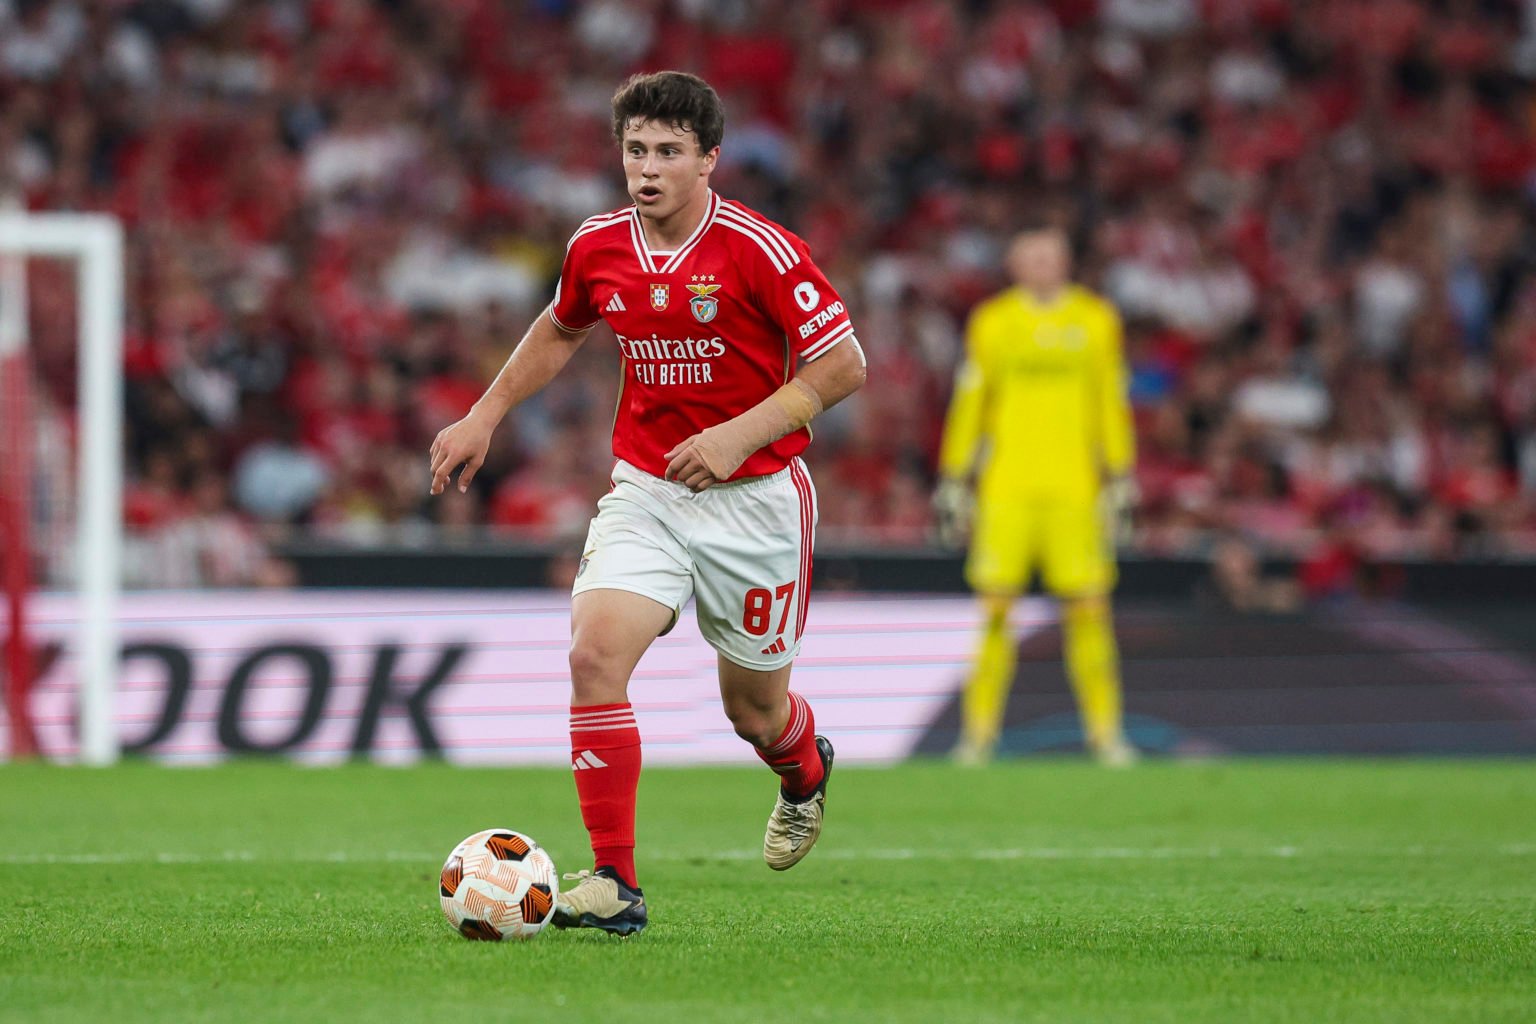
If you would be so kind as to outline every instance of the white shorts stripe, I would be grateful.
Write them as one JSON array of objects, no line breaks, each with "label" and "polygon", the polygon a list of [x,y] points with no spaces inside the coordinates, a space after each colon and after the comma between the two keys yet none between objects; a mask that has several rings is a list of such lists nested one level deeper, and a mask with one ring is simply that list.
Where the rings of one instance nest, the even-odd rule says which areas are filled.
[{"label": "white shorts stripe", "polygon": [[800,502],[801,556],[800,583],[797,595],[797,639],[810,585],[810,572],[814,531],[812,497],[810,483],[800,459],[796,458],[790,461],[790,474]]},{"label": "white shorts stripe", "polygon": [[796,626],[795,638],[798,642],[803,630],[808,590],[810,585],[811,535],[811,514],[810,499],[806,482],[796,466],[792,464],[791,475],[794,480],[800,503],[801,529],[801,558],[799,580],[797,591]]},{"label": "white shorts stripe", "polygon": [[798,580],[795,640],[799,640],[803,632],[808,604],[808,593],[811,581],[814,520],[813,493],[799,458],[790,461],[790,472],[800,503],[801,542],[800,569]]}]

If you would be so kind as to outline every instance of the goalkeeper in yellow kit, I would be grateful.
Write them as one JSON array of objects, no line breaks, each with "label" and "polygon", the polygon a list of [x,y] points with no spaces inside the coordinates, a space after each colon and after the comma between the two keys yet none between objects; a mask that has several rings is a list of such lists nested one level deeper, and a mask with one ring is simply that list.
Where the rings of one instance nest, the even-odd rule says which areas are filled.
[{"label": "goalkeeper in yellow kit", "polygon": [[1038,568],[1046,588],[1061,600],[1067,670],[1076,695],[1087,747],[1102,763],[1128,764],[1136,755],[1123,734],[1118,660],[1108,598],[1116,581],[1110,515],[1129,493],[1134,451],[1118,315],[1108,302],[1070,281],[1070,250],[1064,231],[1045,226],[1022,231],[1008,251],[1008,269],[1016,285],[978,305],[967,326],[967,352],[948,413],[940,455],[941,482],[936,497],[942,534],[955,538],[973,525],[965,577],[984,602],[985,624],[962,702],[962,733],[955,757],[973,763],[989,759],[997,744],[1015,668],[1016,642],[1008,623],[1011,606]]}]

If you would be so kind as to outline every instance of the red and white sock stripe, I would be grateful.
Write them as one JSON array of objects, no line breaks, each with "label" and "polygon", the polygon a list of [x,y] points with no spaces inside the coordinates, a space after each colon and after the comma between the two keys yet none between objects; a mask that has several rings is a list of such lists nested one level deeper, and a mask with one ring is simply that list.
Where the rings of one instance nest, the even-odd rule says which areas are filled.
[{"label": "red and white sock stripe", "polygon": [[781,756],[793,750],[803,737],[811,717],[808,704],[798,693],[791,690],[788,694],[790,705],[789,718],[783,733],[777,742],[762,751],[770,757]]},{"label": "red and white sock stripe", "polygon": [[601,731],[638,727],[631,703],[622,704],[602,705],[571,709],[570,724],[570,732]]}]

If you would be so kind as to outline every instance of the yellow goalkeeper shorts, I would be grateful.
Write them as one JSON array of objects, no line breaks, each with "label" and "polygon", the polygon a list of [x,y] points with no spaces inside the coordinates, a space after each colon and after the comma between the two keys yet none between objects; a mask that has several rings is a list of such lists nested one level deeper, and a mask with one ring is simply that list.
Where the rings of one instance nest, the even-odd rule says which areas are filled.
[{"label": "yellow goalkeeper shorts", "polygon": [[1024,592],[1037,567],[1047,590],[1060,597],[1097,596],[1114,589],[1116,568],[1103,516],[1096,502],[1046,502],[1025,500],[1007,501],[993,500],[979,504],[966,571],[967,582],[976,592],[1007,596]]}]

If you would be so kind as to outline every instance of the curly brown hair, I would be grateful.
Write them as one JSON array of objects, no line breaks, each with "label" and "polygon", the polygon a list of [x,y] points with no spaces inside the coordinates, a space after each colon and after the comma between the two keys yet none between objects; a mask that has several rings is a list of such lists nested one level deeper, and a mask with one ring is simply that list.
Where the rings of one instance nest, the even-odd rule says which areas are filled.
[{"label": "curly brown hair", "polygon": [[676,70],[633,75],[618,90],[612,99],[613,129],[615,138],[622,143],[625,126],[633,122],[657,121],[695,134],[701,153],[708,153],[722,142],[725,124],[724,108],[718,94],[707,82],[695,75]]}]

